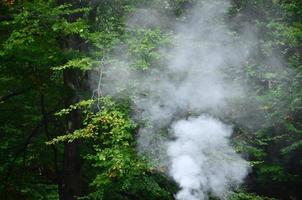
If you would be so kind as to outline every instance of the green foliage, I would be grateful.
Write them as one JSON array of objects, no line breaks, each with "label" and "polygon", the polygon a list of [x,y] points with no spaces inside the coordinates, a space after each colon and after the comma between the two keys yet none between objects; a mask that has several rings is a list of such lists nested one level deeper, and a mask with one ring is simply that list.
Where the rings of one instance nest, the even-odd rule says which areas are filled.
[{"label": "green foliage", "polygon": [[90,100],[81,102],[57,113],[58,116],[66,115],[76,109],[81,109],[84,115],[83,128],[76,130],[72,133],[57,137],[48,143],[49,145],[64,142],[72,142],[76,140],[86,140],[88,145],[92,145],[93,151],[84,156],[98,172],[90,186],[95,190],[85,198],[97,199],[125,199],[122,194],[140,198],[147,190],[149,195],[144,198],[149,199],[172,199],[172,194],[175,190],[175,186],[168,191],[161,186],[159,182],[167,182],[163,176],[158,174],[154,168],[145,160],[137,155],[135,149],[135,140],[134,135],[136,126],[133,121],[129,118],[129,111],[126,103],[116,103],[109,97],[103,97],[98,102],[100,105],[100,111],[93,113],[94,102]]},{"label": "green foliage", "polygon": [[[153,67],[163,67],[161,61],[166,59],[159,50],[170,45],[172,36],[169,30],[160,28],[126,27],[127,17],[138,7],[150,6],[168,13],[173,21],[181,20],[187,8],[194,6],[195,0],[148,1],[126,0],[98,1],[70,1],[66,4],[51,0],[33,0],[29,1],[8,1],[0,6],[0,148],[0,199],[58,199],[62,182],[66,144],[78,143],[80,148],[79,157],[85,161],[80,171],[83,175],[84,183],[83,189],[85,194],[81,199],[172,199],[178,188],[172,180],[153,166],[143,157],[137,155],[135,139],[138,126],[130,118],[129,102],[105,97],[98,99],[91,99],[87,88],[81,87],[87,80],[87,73],[98,67],[108,67],[104,61],[116,62],[116,54],[125,54],[133,70],[147,70]],[[230,198],[231,200],[244,199],[269,200],[259,194],[281,198],[301,199],[301,193],[298,186],[302,184],[302,162],[301,158],[302,146],[302,83],[301,51],[302,37],[302,2],[298,0],[289,1],[283,0],[236,0],[229,12],[230,19],[236,15],[237,23],[232,24],[234,35],[247,24],[253,24],[264,38],[257,47],[259,51],[249,57],[243,71],[234,73],[238,79],[256,80],[256,84],[252,86],[255,92],[250,94],[250,99],[256,101],[259,105],[258,109],[265,114],[255,134],[241,126],[233,141],[238,151],[249,156],[253,169],[247,181],[247,191],[237,191]],[[75,130],[70,131],[69,127],[70,117],[76,114],[80,119]],[[284,58],[280,67],[269,59],[276,54]],[[73,74],[73,85],[68,84],[68,75]],[[131,99],[126,91],[125,99]],[[66,103],[74,96],[72,103]]]},{"label": "green foliage", "polygon": [[165,46],[170,43],[170,36],[171,35],[162,33],[160,29],[153,29],[155,30],[147,29],[136,29],[132,30],[129,30],[126,34],[126,39],[128,47],[128,56],[131,60],[129,61],[131,62],[133,67],[139,69],[145,70],[149,68],[154,61],[156,61],[163,57],[162,56],[158,50],[161,47]]},{"label": "green foliage", "polygon": [[271,198],[259,196],[255,194],[251,193],[249,193],[242,191],[238,191],[240,192],[233,193],[229,199],[232,200],[274,200],[274,198]]},{"label": "green foliage", "polygon": [[74,9],[73,5],[58,5],[53,1],[36,1],[16,2],[1,15],[8,16],[6,20],[1,20],[0,31],[0,107],[1,113],[0,117],[1,147],[1,165],[0,170],[1,178],[0,199],[57,199],[59,190],[58,181],[61,171],[60,163],[62,163],[62,147],[46,146],[45,142],[65,131],[64,122],[54,116],[55,112],[65,107],[63,100],[69,93],[64,86],[62,74],[53,71],[52,67],[61,66],[74,56],[80,55],[76,49],[67,51],[62,48],[63,38],[76,36],[84,40],[88,32],[88,25],[82,18],[74,21],[66,19],[75,14],[82,15],[90,10],[86,8]]},{"label": "green foliage", "polygon": [[[255,25],[264,39],[259,46],[260,51],[253,57],[249,58],[249,63],[245,68],[247,77],[252,80],[258,80],[258,84],[253,85],[256,92],[249,96],[255,98],[259,105],[259,110],[262,110],[264,116],[261,122],[262,128],[252,135],[249,130],[242,130],[238,137],[240,141],[236,143],[239,151],[248,154],[253,166],[252,173],[249,178],[249,189],[255,192],[282,199],[291,196],[299,195],[299,191],[296,189],[300,182],[302,175],[300,170],[302,162],[299,155],[301,154],[301,107],[302,103],[301,94],[301,59],[299,55],[301,54],[301,12],[302,6],[301,1],[257,1],[259,0],[247,1],[244,0],[240,1],[236,1],[235,7],[231,10],[230,15],[236,15],[243,22],[245,21]],[[283,58],[281,66],[270,58],[277,55]],[[237,30],[241,23],[237,23],[233,28]]]}]

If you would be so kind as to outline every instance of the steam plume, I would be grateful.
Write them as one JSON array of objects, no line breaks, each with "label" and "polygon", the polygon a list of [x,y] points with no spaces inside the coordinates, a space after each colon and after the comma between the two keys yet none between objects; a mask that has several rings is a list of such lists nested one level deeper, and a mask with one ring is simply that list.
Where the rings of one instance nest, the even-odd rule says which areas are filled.
[{"label": "steam plume", "polygon": [[208,116],[201,116],[197,118],[190,118],[187,120],[180,120],[173,124],[171,130],[176,138],[176,140],[168,142],[168,148],[167,152],[171,163],[169,173],[179,184],[181,188],[175,199],[186,200],[194,200],[207,199],[208,193],[213,193],[211,194],[222,199],[226,198],[231,187],[241,183],[247,173],[247,163],[240,158],[240,157],[229,144],[229,138],[232,133],[232,128],[224,124],[218,120]]},{"label": "steam plume", "polygon": [[[168,173],[179,185],[181,189],[176,195],[176,199],[183,200],[208,199],[209,194],[223,199],[228,197],[228,192],[243,182],[249,168],[248,163],[239,155],[235,151],[229,141],[232,133],[232,127],[218,120],[229,117],[236,121],[238,117],[229,115],[236,108],[238,99],[244,97],[247,86],[243,80],[236,80],[227,72],[240,71],[257,43],[256,37],[249,29],[240,35],[234,35],[223,21],[229,7],[229,2],[225,0],[204,0],[197,4],[194,9],[189,11],[182,22],[176,22],[173,26],[174,32],[173,47],[159,49],[169,61],[163,61],[160,65],[165,67],[155,67],[145,71],[136,70],[131,67],[126,52],[120,52],[116,57],[120,62],[101,69],[106,76],[102,80],[102,93],[120,97],[124,88],[132,98],[135,112],[132,117],[136,120],[147,120],[148,124],[140,128],[138,139],[138,152],[148,155],[152,162],[159,166],[164,166],[168,169]],[[142,18],[141,13],[135,14],[129,21],[129,26],[133,27],[145,25],[151,27],[162,26],[162,23],[169,23],[170,27],[172,22],[167,22],[166,18],[162,16],[158,17],[155,11],[144,10],[144,15],[148,14],[153,15],[147,18]]]}]

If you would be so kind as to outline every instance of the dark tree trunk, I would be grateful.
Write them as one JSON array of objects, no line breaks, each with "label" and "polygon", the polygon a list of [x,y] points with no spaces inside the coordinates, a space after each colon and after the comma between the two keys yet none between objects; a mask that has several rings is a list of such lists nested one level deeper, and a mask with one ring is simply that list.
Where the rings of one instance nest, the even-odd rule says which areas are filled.
[{"label": "dark tree trunk", "polygon": [[63,200],[73,200],[83,195],[82,193],[82,189],[81,168],[81,164],[79,150],[79,146],[78,142],[74,142],[70,143],[66,143],[65,145],[64,152],[64,167],[62,180],[61,195],[60,199]]},{"label": "dark tree trunk", "polygon": [[[79,148],[80,144],[79,140],[73,142],[64,144],[64,159],[62,181],[62,185],[60,193],[60,200],[73,200],[83,195],[82,185],[81,166],[82,161],[81,160]],[[81,76],[80,76],[79,72],[75,69],[68,69],[64,71],[64,83],[70,90],[71,94],[66,96],[65,102],[65,106],[67,107],[73,104],[78,102],[80,100],[78,95],[76,91],[83,87],[79,80]],[[73,110],[69,115],[67,121],[67,132],[71,133],[81,127],[81,116],[78,110]]]},{"label": "dark tree trunk", "polygon": [[[82,165],[82,159],[80,155],[80,147],[81,141],[75,141],[73,142],[64,144],[64,161],[63,166],[62,183],[59,192],[60,200],[74,200],[78,197],[83,196],[85,186],[83,184],[83,180],[81,171]],[[78,102],[81,100],[79,93],[79,91],[87,91],[87,87],[86,82],[87,76],[81,70],[75,69],[65,69],[63,73],[64,81],[64,85],[68,88],[69,92],[65,99],[65,107],[69,107],[69,106]],[[61,43],[63,49],[76,49],[80,51],[88,50],[81,38],[75,35],[63,37]],[[80,128],[82,123],[81,114],[78,110],[73,110],[69,115],[67,121],[67,128],[66,132],[71,133]],[[69,3],[74,5],[76,7],[81,7],[84,2],[77,0],[58,0],[59,4]],[[74,21],[83,15],[78,13],[68,16],[68,21]]]}]

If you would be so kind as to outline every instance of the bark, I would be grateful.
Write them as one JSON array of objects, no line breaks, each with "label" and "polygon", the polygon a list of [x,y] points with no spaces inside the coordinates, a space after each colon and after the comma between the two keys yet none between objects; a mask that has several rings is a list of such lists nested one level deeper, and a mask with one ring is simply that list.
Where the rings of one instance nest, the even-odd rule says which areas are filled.
[{"label": "bark", "polygon": [[[78,197],[83,196],[85,187],[83,183],[83,179],[81,170],[82,166],[82,160],[80,154],[80,149],[81,141],[75,141],[73,142],[64,144],[64,158],[62,180],[62,186],[59,192],[60,200],[74,200]],[[64,83],[65,87],[69,90],[69,95],[66,95],[65,102],[65,108],[80,101],[81,99],[78,91],[87,91],[86,78],[87,80],[87,73],[85,77],[83,72],[77,69],[65,69],[63,73],[64,79]],[[62,48],[67,50],[70,49],[75,49],[86,52],[87,48],[84,41],[80,38],[75,35],[71,36],[67,36],[62,38],[61,39]],[[67,128],[66,133],[71,133],[80,128],[82,123],[81,115],[79,111],[75,110],[70,113],[67,120]],[[58,0],[58,4],[70,3],[77,7],[81,7],[84,2],[77,0]],[[68,16],[68,21],[74,21],[82,15],[78,13]]]},{"label": "bark", "polygon": [[[81,160],[79,148],[80,148],[80,141],[75,141],[73,142],[64,144],[64,161],[63,166],[62,185],[60,193],[60,200],[74,200],[78,197],[83,195],[82,183],[81,166],[82,161]],[[64,84],[71,90],[71,94],[66,97],[65,102],[65,106],[67,107],[79,101],[79,97],[76,91],[84,86],[79,81],[80,77],[80,72],[75,69],[68,69],[64,71]],[[67,120],[67,132],[70,133],[80,128],[82,119],[81,118],[81,114],[76,110],[70,113]]]}]

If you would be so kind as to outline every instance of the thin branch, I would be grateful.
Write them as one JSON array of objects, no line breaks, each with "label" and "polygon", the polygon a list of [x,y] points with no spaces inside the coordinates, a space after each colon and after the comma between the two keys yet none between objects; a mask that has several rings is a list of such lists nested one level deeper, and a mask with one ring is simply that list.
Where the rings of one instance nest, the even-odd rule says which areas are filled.
[{"label": "thin branch", "polygon": [[13,170],[13,166],[15,162],[20,155],[20,154],[26,150],[28,145],[30,144],[31,140],[38,132],[41,127],[43,127],[43,121],[40,121],[36,127],[31,131],[30,135],[29,135],[24,143],[24,144],[16,153],[13,159],[9,165],[8,170],[6,174],[2,180],[0,181],[7,183],[8,180]]},{"label": "thin branch", "polygon": [[[49,120],[47,119],[47,115],[45,107],[45,103],[44,96],[45,95],[41,94],[40,95],[41,113],[43,117],[43,125],[45,134],[48,140],[51,140],[51,136],[50,136],[48,124]],[[58,152],[56,147],[52,144],[53,145],[50,145],[52,149],[54,156],[54,167],[56,174],[57,178],[56,176],[57,181],[60,181],[60,176],[58,164]]]},{"label": "thin branch", "polygon": [[97,90],[97,106],[99,111],[101,110],[99,106],[100,102],[100,98],[102,94],[101,87],[103,73],[101,67],[99,69],[99,78]]},{"label": "thin branch", "polygon": [[[26,139],[22,147],[16,152],[14,157],[12,161],[10,163],[7,171],[5,176],[1,180],[1,182],[7,183],[8,180],[13,171],[13,166],[15,163],[18,157],[26,150],[28,146],[31,142],[31,140],[38,134],[40,127],[41,129],[44,125],[44,121],[43,119],[36,125],[38,126],[34,127],[29,135]],[[56,112],[57,110],[53,111],[50,112],[45,114],[48,116]]]},{"label": "thin branch", "polygon": [[24,94],[25,93],[31,89],[32,88],[25,88],[27,89],[18,90],[20,91],[11,92],[8,94],[4,96],[1,96],[0,99],[0,103],[5,101],[13,97]]},{"label": "thin branch", "polygon": [[99,111],[101,110],[100,107],[100,98],[102,95],[102,90],[101,88],[102,84],[103,72],[102,68],[106,67],[105,66],[104,61],[104,56],[101,61],[102,65],[103,66],[99,67],[99,77],[98,82],[97,89],[94,90],[92,95],[92,99],[96,98],[95,97],[95,93],[96,94],[97,102],[97,107]]}]

